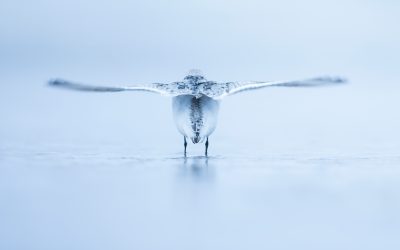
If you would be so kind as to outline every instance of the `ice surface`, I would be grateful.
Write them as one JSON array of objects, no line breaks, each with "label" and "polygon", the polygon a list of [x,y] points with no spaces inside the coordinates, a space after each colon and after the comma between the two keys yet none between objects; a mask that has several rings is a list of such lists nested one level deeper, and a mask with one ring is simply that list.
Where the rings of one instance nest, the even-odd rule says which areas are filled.
[{"label": "ice surface", "polygon": [[221,151],[208,158],[197,156],[183,158],[180,153],[168,154],[164,152],[145,151],[139,152],[133,148],[117,146],[113,147],[51,146],[40,146],[34,147],[6,147],[1,149],[0,192],[2,222],[0,228],[2,249],[199,249],[262,249],[266,248],[289,249],[375,249],[380,248],[395,249],[399,246],[398,237],[400,221],[399,166],[400,154],[344,154],[313,152],[250,153],[246,152],[231,154]]}]

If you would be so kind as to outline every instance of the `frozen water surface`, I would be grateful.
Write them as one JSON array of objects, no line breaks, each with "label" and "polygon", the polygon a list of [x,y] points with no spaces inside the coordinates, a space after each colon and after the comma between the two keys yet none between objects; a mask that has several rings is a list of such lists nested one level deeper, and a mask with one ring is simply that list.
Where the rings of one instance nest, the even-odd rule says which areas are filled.
[{"label": "frozen water surface", "polygon": [[381,153],[358,153],[306,152],[298,149],[288,152],[272,153],[257,151],[236,150],[234,154],[222,151],[223,145],[212,149],[220,152],[208,158],[201,156],[182,157],[180,152],[172,154],[135,149],[127,145],[80,146],[40,145],[33,147],[15,146],[1,148],[0,188],[1,242],[2,249],[225,249],[291,249],[295,248],[314,249],[395,249],[399,246],[400,206],[399,182],[400,178],[400,156],[397,152]]}]

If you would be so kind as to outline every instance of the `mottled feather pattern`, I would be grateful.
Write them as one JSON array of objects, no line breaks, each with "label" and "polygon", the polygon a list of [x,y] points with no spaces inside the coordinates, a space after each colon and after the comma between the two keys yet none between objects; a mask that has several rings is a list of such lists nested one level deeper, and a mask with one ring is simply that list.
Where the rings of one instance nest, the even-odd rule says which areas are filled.
[{"label": "mottled feather pattern", "polygon": [[200,141],[199,134],[200,136],[200,131],[203,125],[203,117],[201,105],[201,100],[203,99],[197,98],[193,98],[192,100],[190,109],[191,109],[190,115],[191,125],[193,131],[195,135],[194,139],[193,137],[194,143],[196,143]]},{"label": "mottled feather pattern", "polygon": [[212,134],[216,127],[220,100],[224,97],[245,91],[267,87],[311,87],[331,85],[335,85],[346,82],[343,78],[322,77],[303,80],[288,81],[256,82],[223,82],[209,81],[198,71],[192,71],[181,81],[166,83],[137,84],[129,86],[103,86],[89,85],[57,79],[49,82],[50,86],[67,89],[83,91],[104,92],[135,91],[145,91],[173,97],[173,110],[174,120],[179,131],[185,137],[185,156],[186,154],[186,138],[188,138],[194,143],[198,143],[206,140],[206,156],[208,145],[208,137]]},{"label": "mottled feather pattern", "polygon": [[189,74],[181,81],[169,83],[161,83],[139,84],[131,86],[122,86],[112,87],[89,85],[71,82],[59,79],[53,80],[48,83],[53,86],[83,91],[106,92],[133,91],[144,91],[156,93],[167,96],[191,95],[199,98],[205,96],[218,100],[230,95],[249,90],[267,87],[310,87],[339,84],[346,82],[344,79],[336,77],[320,77],[298,81],[272,81],[268,82],[264,81],[230,82],[221,82],[209,81],[196,70],[195,74]]}]

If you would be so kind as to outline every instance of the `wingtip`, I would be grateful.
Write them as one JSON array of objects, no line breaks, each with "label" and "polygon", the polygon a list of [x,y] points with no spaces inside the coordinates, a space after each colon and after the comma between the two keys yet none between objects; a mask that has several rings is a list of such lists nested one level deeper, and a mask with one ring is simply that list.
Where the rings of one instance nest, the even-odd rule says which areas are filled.
[{"label": "wingtip", "polygon": [[347,83],[348,81],[346,78],[342,77],[332,77],[332,81],[335,83],[340,83],[338,84],[343,83]]},{"label": "wingtip", "polygon": [[347,78],[343,77],[337,77],[335,83],[341,84],[345,84],[349,83],[349,80]]},{"label": "wingtip", "polygon": [[59,86],[64,84],[66,82],[60,79],[54,78],[56,79],[51,79],[47,81],[47,85],[50,86]]},{"label": "wingtip", "polygon": [[341,83],[349,83],[349,80],[346,78],[341,78],[342,82],[341,80]]},{"label": "wingtip", "polygon": [[338,76],[327,76],[323,77],[317,78],[317,80],[322,81],[338,84],[343,84],[348,83],[348,80],[346,78]]},{"label": "wingtip", "polygon": [[46,84],[49,86],[52,86],[57,85],[57,80],[55,79],[49,79],[51,80],[47,80]]}]

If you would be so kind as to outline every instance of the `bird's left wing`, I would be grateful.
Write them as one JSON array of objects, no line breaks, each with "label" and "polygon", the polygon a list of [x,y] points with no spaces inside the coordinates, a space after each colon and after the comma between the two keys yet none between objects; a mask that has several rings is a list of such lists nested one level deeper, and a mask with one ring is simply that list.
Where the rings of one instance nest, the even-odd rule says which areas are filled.
[{"label": "bird's left wing", "polygon": [[157,93],[166,96],[175,96],[185,94],[185,89],[178,88],[178,83],[168,83],[170,84],[160,83],[140,84],[129,86],[99,86],[77,83],[59,79],[49,81],[49,85],[55,87],[74,90],[92,92],[111,92],[134,91],[143,91]]},{"label": "bird's left wing", "polygon": [[318,77],[304,80],[286,81],[254,82],[238,82],[218,83],[218,91],[215,92],[213,96],[209,96],[215,99],[221,99],[226,96],[235,94],[240,92],[262,88],[267,87],[315,87],[320,86],[335,85],[344,83],[347,81],[343,78],[337,77]]}]

